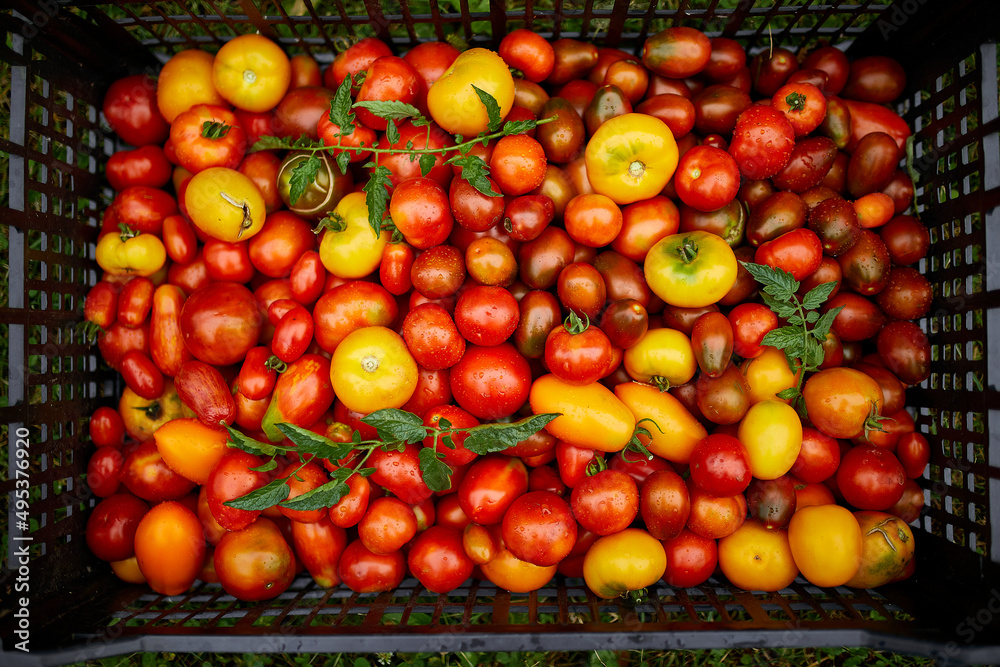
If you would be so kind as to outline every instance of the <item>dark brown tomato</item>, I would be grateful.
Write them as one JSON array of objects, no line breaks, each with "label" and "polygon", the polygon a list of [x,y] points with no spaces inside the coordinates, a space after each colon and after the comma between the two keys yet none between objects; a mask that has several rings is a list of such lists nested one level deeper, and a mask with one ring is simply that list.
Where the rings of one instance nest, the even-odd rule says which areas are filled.
[{"label": "dark brown tomato", "polygon": [[753,276],[743,267],[742,262],[753,262],[755,251],[753,247],[747,245],[736,248],[734,253],[738,262],[736,279],[729,292],[719,300],[718,305],[727,307],[734,306],[749,299],[757,291],[757,283]]},{"label": "dark brown tomato", "polygon": [[506,287],[513,283],[517,276],[517,265],[515,256],[508,246],[498,239],[490,237],[482,237],[474,240],[467,248],[465,254],[466,267],[469,275],[477,284],[484,285]]},{"label": "dark brown tomato", "polygon": [[560,85],[572,80],[584,77],[597,63],[598,57],[598,48],[592,44],[569,38],[563,38],[552,42],[555,57],[553,70],[544,82],[553,85]]},{"label": "dark brown tomato", "polygon": [[755,92],[761,96],[770,98],[785,82],[792,73],[800,68],[795,54],[787,49],[779,47],[763,51],[752,59],[749,67]]},{"label": "dark brown tomato", "polygon": [[751,213],[761,204],[777,191],[769,179],[742,179],[740,189],[737,198],[747,206]]},{"label": "dark brown tomato", "polygon": [[705,314],[713,312],[719,312],[718,306],[714,304],[700,307],[680,307],[667,304],[665,305],[661,314],[662,323],[664,327],[674,329],[681,332],[690,337],[696,322]]},{"label": "dark brown tomato", "polygon": [[555,296],[549,292],[540,290],[532,290],[523,296],[518,304],[520,313],[518,325],[514,333],[514,342],[519,352],[525,357],[537,359],[544,355],[545,341],[550,331],[560,324],[561,318],[561,311],[559,303]]},{"label": "dark brown tomato", "polygon": [[746,210],[739,198],[735,198],[716,210],[705,212],[684,204],[680,206],[678,231],[684,233],[697,230],[706,231],[720,236],[732,247],[737,247],[742,243],[748,222]]},{"label": "dark brown tomato", "polygon": [[707,87],[692,98],[695,117],[694,126],[698,133],[704,135],[713,133],[727,136],[732,134],[738,116],[753,103],[748,93],[727,85],[713,85]]},{"label": "dark brown tomato", "polygon": [[874,231],[863,229],[859,233],[855,243],[847,250],[836,257],[842,269],[844,283],[860,294],[873,295],[882,291],[888,280],[890,268],[890,258],[884,242]]},{"label": "dark brown tomato", "polygon": [[821,242],[824,254],[832,257],[836,257],[845,252],[855,243],[863,231],[858,222],[856,211],[850,203],[838,197],[828,199],[816,205],[808,214],[808,228],[817,234]]},{"label": "dark brown tomato", "polygon": [[930,245],[930,236],[927,227],[919,220],[911,216],[898,215],[877,230],[885,243],[892,263],[899,266],[912,265],[927,255]]},{"label": "dark brown tomato", "polygon": [[731,78],[718,82],[718,83],[736,88],[744,92],[749,93],[752,91],[752,79],[750,70],[748,66],[744,66]]},{"label": "dark brown tomato", "polygon": [[904,471],[908,478],[915,479],[922,475],[930,457],[930,449],[928,439],[920,433],[913,432],[901,435],[897,443],[896,452],[897,458],[904,467]]},{"label": "dark brown tomato", "polygon": [[804,226],[806,222],[807,209],[804,201],[796,194],[792,192],[779,191],[771,195],[752,211],[747,226],[746,237],[748,242],[751,246],[756,247],[779,236],[784,233]]},{"label": "dark brown tomato", "polygon": [[623,299],[612,302],[605,310],[600,321],[600,327],[614,346],[623,349],[627,349],[637,344],[648,329],[649,317],[647,310],[642,304],[633,299]]},{"label": "dark brown tomato", "polygon": [[786,85],[800,83],[807,83],[813,85],[821,92],[825,93],[829,78],[825,71],[817,69],[801,69],[792,73],[786,81]]},{"label": "dark brown tomato", "polygon": [[933,295],[933,290],[930,282],[918,271],[910,267],[894,267],[890,272],[885,287],[876,297],[876,302],[883,311],[889,318],[904,320],[915,320],[921,318],[929,311]]},{"label": "dark brown tomato", "polygon": [[652,300],[652,293],[647,284],[641,267],[626,257],[612,250],[601,252],[594,260],[594,265],[601,274],[605,282],[608,300],[613,301],[624,299],[634,299],[648,309]]},{"label": "dark brown tomato", "polygon": [[409,350],[419,365],[430,370],[437,370],[451,367],[460,360],[465,351],[466,341],[460,334],[452,317],[442,306],[432,303],[424,303],[411,310],[403,320],[401,332]]},{"label": "dark brown tomato", "polygon": [[879,355],[888,368],[897,376],[900,381],[908,385],[919,384],[929,377],[931,370],[930,366],[931,348],[926,334],[915,323],[907,321],[895,321],[887,324],[878,332],[877,345]]},{"label": "dark brown tomato", "polygon": [[575,254],[575,244],[563,228],[548,226],[533,240],[522,245],[518,256],[519,274],[522,281],[531,289],[547,289],[555,285],[563,268],[572,262]]},{"label": "dark brown tomato", "polygon": [[845,150],[851,140],[851,122],[850,111],[846,103],[838,97],[828,95],[826,113],[818,128],[819,133],[831,139],[839,150]]},{"label": "dark brown tomato", "polygon": [[[843,306],[835,318],[831,330],[845,343],[860,342],[877,334],[885,322],[885,316],[879,307],[873,302],[865,297],[855,293],[842,291],[825,303],[821,308],[824,313],[830,310]],[[847,349],[845,345],[845,361]]]},{"label": "dark brown tomato", "polygon": [[696,385],[698,408],[705,418],[715,424],[734,424],[743,418],[750,407],[749,393],[750,387],[743,373],[734,365],[730,364],[719,376],[713,377],[703,374],[699,375]]},{"label": "dark brown tomato", "polygon": [[840,196],[846,195],[846,190],[847,168],[850,160],[850,156],[842,151],[839,151],[832,164],[820,184],[832,190]]},{"label": "dark brown tomato", "polygon": [[836,95],[840,93],[846,82],[848,77],[850,66],[849,60],[843,51],[834,47],[820,47],[809,52],[802,64],[802,68],[814,68],[824,71],[828,77],[826,91],[827,95]]},{"label": "dark brown tomato", "polygon": [[431,299],[436,299],[453,295],[457,292],[464,282],[466,274],[464,254],[457,247],[446,245],[438,245],[424,252],[416,258],[411,269],[411,281],[415,290],[422,295]]},{"label": "dark brown tomato", "polygon": [[914,196],[914,187],[913,182],[909,175],[902,169],[897,167],[892,177],[887,185],[883,188],[882,192],[890,197],[894,203],[894,213],[898,216],[906,212],[913,202]]},{"label": "dark brown tomato", "polygon": [[720,81],[728,79],[734,76],[746,66],[746,52],[742,45],[735,40],[724,37],[710,38],[711,51],[709,61],[701,74],[710,81]]},{"label": "dark brown tomato", "polygon": [[651,71],[650,82],[647,92],[647,98],[663,94],[676,94],[689,99],[692,97],[692,91],[683,80],[663,76]]},{"label": "dark brown tomato", "polygon": [[876,103],[884,103],[891,102],[899,97],[905,88],[907,79],[905,71],[897,60],[886,56],[870,56],[860,58],[851,63],[847,81],[841,92],[845,98]]},{"label": "dark brown tomato", "polygon": [[823,185],[819,185],[808,189],[800,194],[808,209],[810,211],[818,205],[828,199],[837,198],[842,198],[837,192]]},{"label": "dark brown tomato", "polygon": [[832,140],[826,137],[805,137],[797,140],[788,162],[783,169],[772,177],[773,184],[781,190],[789,190],[796,193],[800,193],[819,184],[832,166],[838,154],[837,148]]},{"label": "dark brown tomato", "polygon": [[538,196],[546,196],[550,198],[555,208],[555,219],[562,219],[566,206],[578,193],[572,180],[567,172],[554,164],[549,163],[546,168],[546,173],[542,183],[532,194]]},{"label": "dark brown tomato", "polygon": [[[461,226],[471,231],[479,232],[484,231],[494,226],[503,219],[504,201],[502,196],[494,197],[486,195],[480,192],[467,181],[461,178],[454,178],[451,183],[448,198],[455,221]],[[501,188],[491,179],[487,177],[492,191],[499,193]]]},{"label": "dark brown tomato", "polygon": [[557,283],[557,295],[562,306],[582,316],[586,315],[589,320],[596,323],[599,314],[604,308],[607,298],[607,293],[604,280],[599,271],[590,264],[581,262],[575,262],[563,268],[559,275]]},{"label": "dark brown tomato", "polygon": [[899,150],[895,140],[889,135],[883,132],[873,132],[864,136],[859,142],[850,158],[847,169],[847,193],[853,200],[872,192],[878,192],[885,188],[891,180],[899,162]]},{"label": "dark brown tomato", "polygon": [[599,88],[585,110],[583,117],[585,126],[589,135],[593,135],[602,124],[612,118],[624,115],[632,112],[632,105],[622,90],[613,85],[604,85]]},{"label": "dark brown tomato", "polygon": [[732,326],[727,317],[719,312],[707,312],[697,319],[691,332],[691,342],[695,358],[702,373],[711,377],[716,377],[722,374],[730,364],[734,343],[734,335]]},{"label": "dark brown tomato", "polygon": [[753,479],[746,490],[748,510],[750,517],[755,518],[768,529],[779,529],[787,527],[796,509],[796,495],[793,481],[789,475],[783,475],[775,479],[767,480]]},{"label": "dark brown tomato", "polygon": [[650,115],[660,119],[668,126],[676,140],[691,132],[695,124],[695,107],[689,99],[680,95],[668,93],[646,98],[633,109],[638,113]]}]

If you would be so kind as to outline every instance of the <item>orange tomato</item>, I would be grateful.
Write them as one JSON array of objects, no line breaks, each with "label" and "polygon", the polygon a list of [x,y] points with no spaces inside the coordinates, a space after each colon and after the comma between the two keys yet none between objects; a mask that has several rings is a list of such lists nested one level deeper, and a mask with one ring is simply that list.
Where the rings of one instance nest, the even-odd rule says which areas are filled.
[{"label": "orange tomato", "polygon": [[141,584],[146,583],[146,579],[139,568],[137,558],[133,556],[123,560],[115,561],[110,563],[112,570],[117,577],[123,581],[134,584]]},{"label": "orange tomato", "polygon": [[213,66],[215,58],[212,54],[198,49],[180,51],[168,60],[160,72],[157,83],[157,103],[160,113],[168,123],[172,123],[176,116],[197,104],[228,105],[226,99],[217,91],[213,82]]},{"label": "orange tomato", "polygon": [[166,423],[154,432],[154,440],[158,451],[166,464],[176,473],[198,484],[205,484],[211,471],[227,450],[228,435],[225,429],[207,426],[195,418],[180,418]]},{"label": "orange tomato", "polygon": [[740,528],[720,540],[718,546],[719,565],[727,579],[736,586],[745,590],[776,591],[786,587],[793,582],[798,573],[789,543],[788,533],[783,530],[769,530],[756,520],[748,520]]},{"label": "orange tomato", "polygon": [[799,373],[793,374],[784,353],[773,346],[764,346],[763,351],[759,356],[746,360],[741,366],[741,370],[745,376],[750,389],[748,396],[751,405],[766,399],[780,400],[789,404],[791,399],[777,399],[776,394],[781,391],[796,386]]},{"label": "orange tomato", "polygon": [[628,408],[637,422],[643,419],[651,419],[655,425],[645,421],[642,425],[650,431],[651,436],[639,435],[639,439],[654,454],[676,463],[687,463],[696,444],[707,435],[707,430],[684,406],[679,400],[669,393],[660,391],[656,386],[634,382],[627,382],[615,386],[614,393]]},{"label": "orange tomato", "polygon": [[809,582],[822,587],[842,586],[852,579],[858,570],[862,561],[863,545],[861,529],[857,520],[850,510],[838,505],[819,505],[800,509],[795,512],[788,527],[788,539],[796,566]]},{"label": "orange tomato", "polygon": [[212,80],[217,91],[230,103],[242,110],[259,113],[273,109],[283,98],[289,87],[291,79],[291,66],[288,58],[279,46],[267,38],[257,34],[246,34],[233,38],[217,52],[212,69]]},{"label": "orange tomato", "polygon": [[490,561],[480,565],[482,572],[486,578],[500,588],[515,593],[525,593],[539,589],[546,585],[556,573],[557,566],[538,566],[519,559],[503,546]]},{"label": "orange tomato", "polygon": [[180,502],[168,501],[156,505],[141,519],[135,534],[135,553],[140,571],[154,591],[162,595],[178,595],[191,587],[203,566],[206,546],[202,525],[195,513]]}]

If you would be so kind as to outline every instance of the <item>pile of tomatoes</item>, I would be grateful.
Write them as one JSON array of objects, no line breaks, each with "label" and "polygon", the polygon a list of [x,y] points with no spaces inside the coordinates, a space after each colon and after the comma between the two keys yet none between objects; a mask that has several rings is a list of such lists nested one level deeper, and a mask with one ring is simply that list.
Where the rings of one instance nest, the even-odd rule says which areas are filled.
[{"label": "pile of tomatoes", "polygon": [[[142,74],[115,81],[105,97],[104,117],[130,149],[112,155],[105,172],[117,195],[105,212],[96,257],[105,274],[84,303],[103,357],[125,380],[118,408],[100,407],[89,422],[94,445],[86,479],[99,501],[87,525],[87,545],[124,580],[173,596],[201,578],[246,601],[276,597],[305,569],[319,585],[368,592],[393,590],[408,572],[430,591],[446,593],[475,575],[516,593],[539,589],[557,573],[583,578],[596,595],[612,597],[656,583],[695,587],[717,571],[745,590],[779,590],[800,574],[816,585],[877,586],[912,574],[914,541],[909,525],[921,512],[929,446],[904,407],[906,387],[929,377],[929,342],[914,322],[930,308],[931,286],[913,267],[929,250],[928,229],[908,214],[914,184],[899,166],[909,128],[887,105],[903,93],[906,74],[890,57],[847,58],[838,48],[767,49],[750,58],[739,42],[678,26],[649,37],[638,54],[514,30],[493,51],[424,42],[399,58],[378,38],[360,39],[322,69],[308,54],[292,57],[258,34],[235,37],[216,53],[181,51],[166,63],[156,82]],[[385,409],[404,409],[430,426],[458,429],[545,413],[559,414],[540,431],[502,452],[481,455],[464,448],[465,432],[375,450],[357,473],[352,459],[302,461],[293,453],[270,458],[230,446],[233,429],[261,443],[288,443],[278,425],[293,424],[339,444],[379,437],[364,416]],[[821,324],[830,312],[818,359],[792,359],[795,340],[762,344],[770,331]],[[344,481],[350,490],[329,507],[299,511],[278,504],[331,482]],[[286,476],[289,489],[263,510],[227,504]],[[748,264],[782,269],[787,293],[764,295]],[[431,490],[421,474],[427,458],[444,461],[451,475],[441,490]],[[770,299],[803,305],[799,314],[779,317]],[[366,184],[381,172],[388,188]]]}]

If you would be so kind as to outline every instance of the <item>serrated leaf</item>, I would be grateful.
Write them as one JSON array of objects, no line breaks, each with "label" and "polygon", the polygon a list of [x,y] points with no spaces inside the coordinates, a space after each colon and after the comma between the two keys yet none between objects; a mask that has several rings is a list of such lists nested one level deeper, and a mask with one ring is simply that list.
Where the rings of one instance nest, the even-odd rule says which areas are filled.
[{"label": "serrated leaf", "polygon": [[310,155],[296,164],[292,170],[289,182],[289,203],[294,206],[298,200],[308,187],[315,182],[317,174],[322,166],[322,160],[316,155]]},{"label": "serrated leaf", "polygon": [[279,450],[272,444],[262,442],[245,435],[231,426],[225,425],[227,431],[229,436],[228,445],[254,455],[265,456],[271,457],[277,454]]},{"label": "serrated leaf", "polygon": [[839,306],[830,310],[823,314],[815,324],[810,332],[816,339],[820,341],[824,340],[826,336],[829,332],[836,317],[845,306]]},{"label": "serrated leaf", "polygon": [[793,350],[802,345],[803,335],[802,329],[798,327],[787,326],[771,330],[762,339],[761,344],[772,346],[780,350]]},{"label": "serrated leaf", "polygon": [[484,454],[502,451],[515,445],[533,435],[554,419],[561,415],[557,413],[546,413],[538,415],[533,415],[512,423],[503,423],[483,424],[469,429],[467,438],[464,442],[465,448],[478,454]]},{"label": "serrated leaf", "polygon": [[806,340],[804,352],[802,356],[803,362],[806,367],[816,368],[823,362],[825,354],[822,347],[815,338],[810,337]]},{"label": "serrated leaf", "polygon": [[806,316],[806,322],[813,324],[818,321],[820,317],[820,313],[816,311],[809,311]]},{"label": "serrated leaf", "polygon": [[302,134],[291,143],[291,147],[304,149],[309,148],[325,148],[325,144],[321,141],[311,139],[307,134]]},{"label": "serrated leaf", "polygon": [[364,477],[368,477],[377,472],[377,468],[362,468],[356,471],[360,476]]},{"label": "serrated leaf", "polygon": [[278,504],[287,498],[290,491],[285,479],[276,479],[262,487],[235,499],[224,502],[223,504],[230,507],[252,511],[261,511]]},{"label": "serrated leaf", "polygon": [[449,162],[460,167],[460,177],[467,181],[478,191],[486,196],[495,197],[501,197],[502,195],[494,191],[491,183],[488,178],[489,171],[489,167],[485,161],[478,156],[469,154],[455,157],[450,159]]},{"label": "serrated leaf", "polygon": [[472,84],[474,90],[486,109],[488,116],[488,131],[492,133],[497,131],[502,123],[502,119],[499,105],[494,97],[489,93]]},{"label": "serrated leaf", "polygon": [[365,165],[374,167],[370,177],[363,189],[366,195],[366,203],[368,210],[368,216],[369,224],[375,233],[376,237],[380,236],[382,222],[388,207],[389,194],[387,189],[391,184],[391,171],[383,165],[375,166],[372,161]]},{"label": "serrated leaf", "polygon": [[329,120],[340,127],[340,134],[347,135],[352,133],[354,129],[355,114],[351,110],[352,106],[351,93],[353,82],[352,78],[349,74],[338,87],[334,97],[331,101],[330,107]]},{"label": "serrated leaf", "polygon": [[366,101],[355,102],[352,108],[364,108],[376,116],[388,120],[403,120],[422,117],[420,111],[412,105],[397,100],[381,101]]},{"label": "serrated leaf", "polygon": [[802,300],[802,305],[805,310],[814,310],[820,307],[829,297],[832,292],[837,286],[836,281],[831,281],[817,286],[808,291]]},{"label": "serrated leaf", "polygon": [[351,159],[350,151],[343,151],[337,155],[335,159],[336,163],[342,174],[345,176],[350,163],[350,157]]},{"label": "serrated leaf", "polygon": [[799,326],[803,325],[806,321],[797,313],[787,317],[788,324],[795,326]]},{"label": "serrated leaf", "polygon": [[250,149],[249,152],[256,152],[264,150],[281,150],[289,147],[288,141],[284,138],[269,136],[260,136]]},{"label": "serrated leaf", "polygon": [[793,399],[801,393],[797,387],[791,387],[776,393],[776,397],[785,400]]},{"label": "serrated leaf", "polygon": [[526,119],[528,120],[509,121],[505,122],[502,129],[502,133],[506,136],[521,134],[525,133],[537,127],[537,122],[533,119]]},{"label": "serrated leaf", "polygon": [[424,127],[429,126],[432,122],[432,120],[422,116],[421,117],[415,118],[411,120],[411,124],[415,127]]},{"label": "serrated leaf", "polygon": [[375,428],[380,438],[385,442],[410,442],[415,443],[420,442],[427,436],[427,430],[421,418],[409,412],[393,408],[386,408],[371,413],[360,420]]},{"label": "serrated leaf", "polygon": [[395,123],[391,118],[387,122],[386,137],[390,144],[397,144],[400,140],[400,136],[399,131]]},{"label": "serrated leaf", "polygon": [[321,486],[306,492],[296,497],[281,503],[281,506],[290,509],[304,511],[310,511],[333,506],[349,493],[350,489],[343,480],[335,479]]},{"label": "serrated leaf", "polygon": [[763,287],[765,291],[783,301],[787,301],[798,290],[800,283],[789,273],[780,268],[773,268],[769,266],[755,263],[741,262],[744,267]]},{"label": "serrated leaf", "polygon": [[419,465],[424,483],[431,491],[444,491],[451,488],[451,483],[450,476],[453,472],[451,468],[439,458],[440,454],[437,454],[433,449],[424,447],[420,450],[418,455],[419,459]]},{"label": "serrated leaf", "polygon": [[421,174],[424,178],[427,176],[435,165],[436,161],[436,157],[435,154],[425,153],[420,155],[419,159],[419,163]]},{"label": "serrated leaf", "polygon": [[277,428],[295,445],[299,454],[311,454],[318,458],[336,461],[345,457],[349,454],[352,448],[352,443],[335,443],[327,438],[313,432],[290,423],[276,423]]},{"label": "serrated leaf", "polygon": [[785,301],[780,301],[772,295],[766,292],[761,291],[760,296],[766,305],[781,318],[789,318],[796,314],[798,310],[795,306]]},{"label": "serrated leaf", "polygon": [[276,468],[278,464],[274,458],[270,459],[264,464],[260,466],[248,468],[249,470],[259,472],[267,472]]}]

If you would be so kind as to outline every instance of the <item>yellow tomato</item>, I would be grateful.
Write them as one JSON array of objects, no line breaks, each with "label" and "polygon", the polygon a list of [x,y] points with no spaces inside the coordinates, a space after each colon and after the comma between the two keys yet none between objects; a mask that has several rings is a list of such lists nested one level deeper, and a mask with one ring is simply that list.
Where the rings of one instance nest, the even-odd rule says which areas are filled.
[{"label": "yellow tomato", "polygon": [[860,568],[846,585],[857,588],[873,588],[893,581],[903,573],[914,557],[914,538],[910,527],[900,518],[884,512],[874,511],[859,511],[854,513],[862,532],[863,546]]},{"label": "yellow tomato", "polygon": [[597,596],[607,599],[618,597],[630,591],[642,589],[655,583],[662,578],[666,568],[666,556],[662,543],[643,529],[627,528],[619,532],[599,538],[590,548],[584,557],[583,572],[587,585]]},{"label": "yellow tomato", "polygon": [[167,256],[165,248],[159,237],[146,233],[135,234],[131,232],[121,234],[112,232],[104,235],[98,242],[96,250],[96,259],[100,267],[110,275],[153,276],[165,266]]},{"label": "yellow tomato", "polygon": [[660,239],[648,251],[643,265],[644,275],[652,292],[672,306],[700,308],[716,303],[729,292],[736,280],[738,264],[733,250],[723,238],[710,232],[696,230],[689,232],[674,234]]},{"label": "yellow tomato", "polygon": [[139,568],[137,557],[133,555],[127,559],[116,561],[110,563],[111,569],[118,578],[127,583],[138,584],[142,584],[146,583],[146,579]]},{"label": "yellow tomato", "polygon": [[519,559],[505,548],[501,547],[495,557],[488,562],[480,565],[483,575],[490,581],[498,587],[514,593],[525,593],[540,589],[551,581],[557,570],[557,566],[538,566]]},{"label": "yellow tomato", "polygon": [[674,396],[651,385],[634,382],[620,383],[615,388],[614,393],[628,408],[637,422],[644,419],[651,419],[654,423],[644,422],[640,425],[650,431],[651,437],[639,434],[639,439],[652,453],[677,463],[687,463],[696,444],[707,435],[706,429]]},{"label": "yellow tomato", "polygon": [[830,587],[844,585],[855,575],[861,564],[863,549],[861,528],[855,516],[847,509],[838,505],[817,505],[803,508],[795,511],[788,528],[789,543],[796,566],[805,578],[815,586]]},{"label": "yellow tomato", "polygon": [[629,409],[609,389],[597,382],[585,385],[570,385],[554,375],[549,374],[536,379],[530,388],[529,403],[534,414],[557,413],[561,414],[544,428],[553,436],[574,446],[608,452],[618,452],[627,445],[633,433],[636,421]]},{"label": "yellow tomato", "polygon": [[719,540],[718,549],[719,566],[728,580],[737,587],[747,590],[777,591],[790,585],[798,574],[789,543],[788,532],[779,529],[769,530],[757,521],[752,519],[745,522],[734,532]]},{"label": "yellow tomato", "polygon": [[184,199],[188,214],[195,225],[210,236],[231,243],[249,239],[260,231],[264,224],[266,216],[266,205],[257,187],[250,178],[235,170],[222,167],[214,167],[203,170],[192,177],[185,192]]},{"label": "yellow tomato", "polygon": [[754,477],[764,480],[776,479],[789,471],[797,458],[802,445],[802,426],[800,418],[794,409],[782,401],[775,399],[767,399],[752,405],[741,422],[738,431],[738,439],[743,443],[747,450],[751,471]]},{"label": "yellow tomato", "polygon": [[227,450],[228,435],[225,429],[207,426],[196,418],[179,418],[166,423],[156,430],[154,437],[157,449],[164,461],[174,472],[197,484],[206,484],[209,474]]},{"label": "yellow tomato", "polygon": [[357,329],[346,336],[334,352],[330,370],[331,381],[335,394],[347,408],[365,414],[386,408],[399,408],[409,400],[416,388],[418,368],[402,337],[390,329],[380,326],[371,326]]},{"label": "yellow tomato", "polygon": [[172,420],[194,414],[181,401],[177,393],[172,380],[168,378],[161,396],[153,400],[143,399],[127,387],[123,390],[118,409],[128,435],[138,441],[150,440],[157,429]]},{"label": "yellow tomato", "polygon": [[246,34],[234,38],[225,44],[217,53],[212,70],[213,82],[217,91],[230,103],[242,110],[260,113],[274,109],[287,92],[291,78],[291,67],[289,59],[280,47],[265,37],[255,34]]},{"label": "yellow tomato", "polygon": [[381,233],[377,238],[368,221],[368,210],[365,193],[355,192],[346,195],[339,201],[332,215],[332,219],[322,237],[319,251],[321,262],[328,271],[339,278],[356,279],[369,275],[379,267],[384,249],[390,238],[390,233]]},{"label": "yellow tomato", "polygon": [[754,358],[745,360],[740,368],[747,380],[750,390],[748,395],[751,405],[767,399],[776,399],[790,404],[791,399],[777,399],[776,394],[784,390],[797,386],[798,374],[793,373],[783,352],[772,346],[764,346],[762,354]]},{"label": "yellow tomato", "polygon": [[674,173],[678,162],[677,146],[671,131],[663,121],[645,114],[631,113],[612,118],[601,125],[588,142],[585,153],[586,174],[594,191],[607,196],[620,205],[629,204],[658,195]]},{"label": "yellow tomato", "polygon": [[430,88],[427,95],[427,106],[434,121],[448,132],[470,138],[487,130],[489,120],[486,108],[473,87],[474,86],[492,95],[498,103],[501,118],[506,117],[514,103],[515,88],[513,78],[506,63],[494,52],[481,48],[474,48],[461,53],[452,64],[435,82]]},{"label": "yellow tomato", "polygon": [[683,333],[674,329],[661,328],[648,330],[637,344],[625,350],[623,362],[630,377],[639,382],[654,384],[663,389],[687,383],[694,376],[697,366],[690,339]]},{"label": "yellow tomato", "polygon": [[198,49],[180,51],[169,59],[161,70],[157,80],[157,103],[160,113],[168,123],[172,123],[176,116],[197,104],[210,104],[227,106],[227,102],[216,89],[213,82],[213,73],[214,55]]}]

